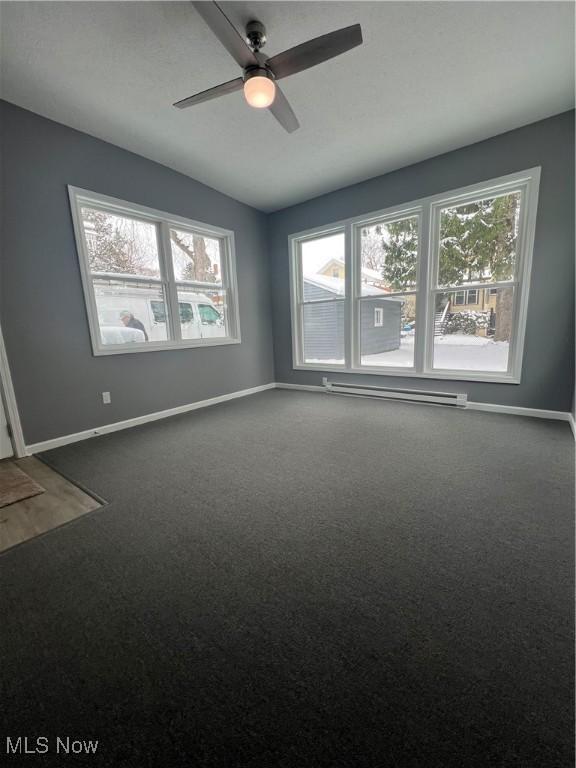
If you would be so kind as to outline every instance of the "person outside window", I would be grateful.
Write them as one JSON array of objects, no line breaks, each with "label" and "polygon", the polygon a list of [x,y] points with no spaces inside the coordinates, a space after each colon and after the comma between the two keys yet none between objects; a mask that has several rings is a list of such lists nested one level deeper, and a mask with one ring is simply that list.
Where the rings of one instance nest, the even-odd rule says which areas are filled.
[{"label": "person outside window", "polygon": [[120,318],[124,326],[140,330],[144,334],[144,338],[146,342],[149,340],[148,335],[144,326],[142,322],[134,317],[134,316],[131,312],[127,310],[123,310],[120,314]]}]

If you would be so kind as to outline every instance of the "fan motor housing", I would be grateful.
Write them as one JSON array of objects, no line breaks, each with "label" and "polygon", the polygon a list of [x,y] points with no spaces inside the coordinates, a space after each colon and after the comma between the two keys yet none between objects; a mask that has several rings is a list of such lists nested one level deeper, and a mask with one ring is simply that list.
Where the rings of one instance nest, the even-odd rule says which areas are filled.
[{"label": "fan motor housing", "polygon": [[254,77],[265,77],[272,80],[276,80],[272,72],[269,68],[265,67],[256,66],[247,68],[244,72],[244,82]]},{"label": "fan motor housing", "polygon": [[258,52],[265,44],[267,39],[265,26],[260,21],[253,20],[248,23],[246,27],[246,40],[253,51]]}]

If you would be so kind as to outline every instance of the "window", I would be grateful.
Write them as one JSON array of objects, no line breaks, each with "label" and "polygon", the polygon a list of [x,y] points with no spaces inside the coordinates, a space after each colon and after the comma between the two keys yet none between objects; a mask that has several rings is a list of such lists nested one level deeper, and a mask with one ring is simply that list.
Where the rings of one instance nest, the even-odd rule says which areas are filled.
[{"label": "window", "polygon": [[[359,362],[360,366],[383,367],[412,367],[414,360],[414,340],[416,317],[416,295],[418,284],[418,260],[420,217],[416,215],[383,217],[379,220],[355,227],[356,251],[359,256],[357,260],[356,288],[359,320]],[[383,321],[379,324],[371,325],[367,320],[372,312],[378,312]]]},{"label": "window", "polygon": [[[164,303],[152,301],[151,305],[154,321],[158,323],[166,323],[166,308]],[[179,302],[179,314],[181,323],[191,322],[193,320],[194,316],[191,304]]]},{"label": "window", "polygon": [[179,302],[179,314],[181,325],[194,321],[194,314],[192,309],[192,305],[188,303]]},{"label": "window", "polygon": [[[518,189],[494,194],[476,194],[459,204],[437,205],[434,210],[434,221],[437,228],[435,275],[435,299],[437,312],[446,313],[444,322],[434,333],[431,367],[435,370],[461,370],[507,374],[509,370],[509,359],[513,325],[515,285],[522,192]],[[495,306],[464,311],[450,307],[450,294],[438,289],[445,286],[464,285],[471,282],[478,284],[477,288],[456,292],[456,297],[465,292],[467,305],[477,304],[479,291],[484,288],[497,290]]]},{"label": "window", "polygon": [[233,233],[146,208],[70,187],[69,191],[93,348],[95,355],[157,350],[240,342],[240,334],[237,304]]},{"label": "window", "polygon": [[451,295],[451,300],[454,306],[460,306],[478,303],[478,290],[474,289],[475,290],[463,291],[458,291],[452,294]]},{"label": "window", "polygon": [[300,318],[299,326],[301,330],[301,349],[303,360],[308,364],[321,364],[325,366],[339,365],[344,363],[345,355],[344,315],[345,309],[345,272],[342,268],[343,277],[334,277],[332,272],[326,276],[326,264],[338,258],[344,265],[344,232],[336,231],[316,238],[304,239],[297,242],[296,269],[298,276],[298,286],[297,311]]},{"label": "window", "polygon": [[[294,367],[318,370],[331,369],[372,373],[519,383],[520,377],[539,180],[538,168],[425,199],[367,216],[346,220],[331,228],[291,236],[291,276]],[[337,276],[331,266],[336,262],[343,264]]]},{"label": "window", "polygon": [[202,325],[214,325],[223,326],[223,319],[221,315],[217,312],[213,306],[200,304],[198,306]]}]

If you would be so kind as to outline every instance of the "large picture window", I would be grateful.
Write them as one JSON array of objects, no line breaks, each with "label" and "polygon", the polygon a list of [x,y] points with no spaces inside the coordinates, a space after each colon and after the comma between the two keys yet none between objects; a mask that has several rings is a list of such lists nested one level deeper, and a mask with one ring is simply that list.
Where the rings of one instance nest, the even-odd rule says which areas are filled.
[{"label": "large picture window", "polygon": [[520,378],[540,169],[534,169],[338,223],[332,227],[301,233],[290,237],[294,367],[318,370],[334,369],[371,373],[518,383]]},{"label": "large picture window", "polygon": [[240,342],[237,304],[233,233],[146,208],[70,187],[69,191],[94,354],[101,355]]}]

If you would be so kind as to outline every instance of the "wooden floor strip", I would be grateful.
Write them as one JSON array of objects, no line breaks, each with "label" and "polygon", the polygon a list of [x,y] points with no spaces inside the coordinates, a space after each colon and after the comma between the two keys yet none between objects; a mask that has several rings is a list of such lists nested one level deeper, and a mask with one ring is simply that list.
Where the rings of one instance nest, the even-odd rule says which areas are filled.
[{"label": "wooden floor strip", "polygon": [[35,457],[26,457],[14,463],[45,489],[45,493],[15,503],[0,509],[0,552],[60,526],[102,506],[100,502],[88,494]]}]

